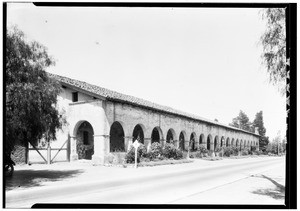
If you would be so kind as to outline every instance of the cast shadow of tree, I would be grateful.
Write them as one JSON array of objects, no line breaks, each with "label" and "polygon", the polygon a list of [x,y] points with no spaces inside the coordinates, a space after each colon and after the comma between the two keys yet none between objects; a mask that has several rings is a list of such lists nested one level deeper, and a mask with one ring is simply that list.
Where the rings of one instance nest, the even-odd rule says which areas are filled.
[{"label": "cast shadow of tree", "polygon": [[12,177],[6,177],[5,180],[5,189],[7,190],[11,190],[17,188],[25,188],[42,186],[44,182],[52,182],[59,181],[77,176],[79,174],[83,173],[83,170],[19,170],[15,171]]},{"label": "cast shadow of tree", "polygon": [[277,200],[286,198],[285,197],[285,186],[282,185],[278,183],[274,180],[264,175],[261,175],[256,177],[259,177],[264,178],[272,182],[276,187],[277,188],[273,188],[259,189],[257,190],[252,192],[252,193],[262,195],[266,195],[271,197]]}]

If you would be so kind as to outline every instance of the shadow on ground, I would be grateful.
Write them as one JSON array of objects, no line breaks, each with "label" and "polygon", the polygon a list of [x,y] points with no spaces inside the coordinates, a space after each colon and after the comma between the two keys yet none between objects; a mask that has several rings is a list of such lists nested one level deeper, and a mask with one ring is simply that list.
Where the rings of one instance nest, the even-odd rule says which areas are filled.
[{"label": "shadow on ground", "polygon": [[5,186],[6,190],[12,190],[16,188],[25,188],[42,186],[44,181],[45,182],[51,182],[60,181],[64,179],[71,178],[83,173],[83,170],[31,170],[15,170],[13,176],[11,177],[6,177],[5,180]]},{"label": "shadow on ground", "polygon": [[252,193],[262,195],[266,195],[271,197],[275,199],[279,199],[280,200],[285,198],[285,187],[274,180],[264,175],[260,175],[256,177],[258,177],[266,179],[272,182],[276,187],[277,188],[273,188],[259,189],[257,190],[252,192]]}]

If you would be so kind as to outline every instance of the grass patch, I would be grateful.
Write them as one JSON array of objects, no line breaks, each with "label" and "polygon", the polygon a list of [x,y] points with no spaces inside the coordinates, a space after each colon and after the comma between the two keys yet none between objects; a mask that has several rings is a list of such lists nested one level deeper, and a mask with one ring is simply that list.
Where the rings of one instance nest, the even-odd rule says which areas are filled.
[{"label": "grass patch", "polygon": [[[194,161],[190,160],[183,159],[181,160],[162,160],[158,161],[142,162],[138,163],[138,167],[150,167],[162,165],[170,165],[177,164],[190,163]],[[134,166],[134,164],[127,164],[128,168],[130,166]]]},{"label": "grass patch", "polygon": [[222,160],[224,158],[220,157],[204,157],[200,159],[204,160],[213,161],[219,160]]}]

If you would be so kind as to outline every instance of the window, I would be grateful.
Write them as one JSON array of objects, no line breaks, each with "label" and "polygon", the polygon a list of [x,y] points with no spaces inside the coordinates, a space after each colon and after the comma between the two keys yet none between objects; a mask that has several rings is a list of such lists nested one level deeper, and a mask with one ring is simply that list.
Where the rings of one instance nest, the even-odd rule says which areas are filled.
[{"label": "window", "polygon": [[78,100],[78,92],[73,92],[72,95],[72,102],[77,102]]},{"label": "window", "polygon": [[85,145],[89,145],[89,139],[88,141],[89,137],[89,133],[86,131],[84,131],[83,134],[83,144]]}]

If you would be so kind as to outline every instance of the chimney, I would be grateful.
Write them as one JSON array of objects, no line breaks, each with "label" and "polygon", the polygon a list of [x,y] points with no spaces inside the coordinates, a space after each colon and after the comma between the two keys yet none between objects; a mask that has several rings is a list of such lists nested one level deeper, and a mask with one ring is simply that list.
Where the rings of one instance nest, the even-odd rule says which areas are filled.
[{"label": "chimney", "polygon": [[255,134],[259,135],[258,127],[255,127]]}]

